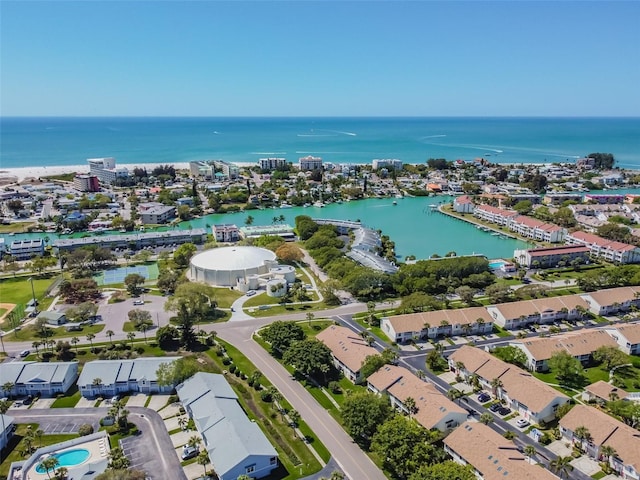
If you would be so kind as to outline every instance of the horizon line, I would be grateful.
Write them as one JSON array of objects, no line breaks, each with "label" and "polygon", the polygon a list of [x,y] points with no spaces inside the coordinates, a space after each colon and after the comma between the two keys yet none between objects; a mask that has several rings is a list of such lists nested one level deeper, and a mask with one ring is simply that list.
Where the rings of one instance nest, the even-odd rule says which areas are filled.
[{"label": "horizon line", "polygon": [[54,118],[133,118],[137,119],[146,118],[182,118],[203,119],[214,118],[257,119],[277,118],[284,119],[334,118],[357,119],[438,119],[442,118],[453,119],[467,118],[482,119],[592,119],[640,119],[640,114],[636,115],[366,115],[368,116],[360,115],[51,115],[46,114],[42,115],[0,115],[0,119]]}]

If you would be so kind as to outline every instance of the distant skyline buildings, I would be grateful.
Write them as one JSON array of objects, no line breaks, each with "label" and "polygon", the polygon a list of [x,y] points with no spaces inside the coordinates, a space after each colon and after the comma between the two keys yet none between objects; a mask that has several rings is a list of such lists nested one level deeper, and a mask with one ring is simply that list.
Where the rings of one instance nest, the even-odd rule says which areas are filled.
[{"label": "distant skyline buildings", "polygon": [[0,116],[306,116],[420,116],[523,116],[640,116],[640,28],[640,1],[517,1],[448,2],[440,1],[386,2],[256,1],[162,2],[126,1],[33,1],[3,0],[0,4]]}]

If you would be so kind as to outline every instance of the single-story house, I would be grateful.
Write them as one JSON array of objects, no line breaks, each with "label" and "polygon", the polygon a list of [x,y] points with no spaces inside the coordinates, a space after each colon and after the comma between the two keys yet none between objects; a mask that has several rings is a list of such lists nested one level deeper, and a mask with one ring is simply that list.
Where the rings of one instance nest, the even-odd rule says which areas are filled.
[{"label": "single-story house", "polygon": [[449,356],[448,360],[450,369],[463,377],[469,382],[472,376],[476,375],[482,387],[492,392],[495,397],[502,400],[513,410],[532,423],[548,422],[555,419],[557,407],[569,401],[568,397],[536,378],[530,373],[511,364],[504,362],[482,349],[465,345]]},{"label": "single-story house", "polygon": [[383,317],[381,321],[381,328],[393,341],[402,342],[426,338],[436,338],[440,336],[445,336],[490,333],[493,328],[494,320],[484,307],[472,307],[457,309],[432,311]]},{"label": "single-story house", "polygon": [[158,393],[170,393],[176,385],[159,385],[157,381],[157,371],[160,365],[173,362],[181,357],[148,357],[129,360],[99,360],[86,363],[78,380],[78,387],[83,397],[88,398],[93,398],[97,396],[113,396],[124,392]]},{"label": "single-story house", "polygon": [[45,397],[50,397],[60,393],[65,393],[75,382],[78,376],[78,362],[34,362],[14,361],[16,362],[3,363],[0,369],[0,388],[6,385],[13,385],[10,391],[2,390],[3,395],[12,397],[38,394]]},{"label": "single-story house", "polygon": [[582,395],[582,400],[588,402],[595,402],[602,404],[615,399],[618,400],[623,400],[629,396],[629,393],[622,389],[614,386],[602,380],[600,380],[584,388]]},{"label": "single-story house", "polygon": [[532,463],[519,451],[514,443],[480,422],[466,422],[444,438],[444,449],[458,464],[473,466],[475,475],[481,480],[496,480],[515,479],[538,480],[557,480],[556,476],[546,469]]},{"label": "single-story house", "polygon": [[[576,405],[559,421],[559,429],[565,439],[579,445],[590,456],[594,459],[608,461],[602,453],[602,447],[606,445],[613,448],[616,452],[608,460],[609,465],[623,478],[636,480],[640,479],[640,437],[637,430],[623,423],[594,407],[582,405]],[[579,427],[586,427],[589,433],[588,439],[574,435]]]},{"label": "single-story house", "polygon": [[[406,368],[390,365],[385,365],[367,378],[367,385],[369,390],[377,394],[388,395],[392,406],[410,415],[424,427],[429,430],[437,429],[443,432],[450,430],[466,421],[468,412],[439,392],[433,384],[421,380]],[[405,403],[408,398],[412,398],[415,403],[415,411],[410,412]]]},{"label": "single-story house", "polygon": [[37,319],[43,319],[47,324],[56,326],[65,324],[67,321],[66,315],[62,312],[60,312],[53,310],[55,311],[43,311],[38,314]]},{"label": "single-story house", "polygon": [[604,328],[607,332],[615,341],[625,353],[633,355],[640,355],[640,323],[631,323],[627,324],[614,326]]},{"label": "single-story house", "polygon": [[331,351],[335,367],[343,373],[345,377],[354,383],[359,383],[363,380],[360,375],[360,370],[367,357],[375,355],[379,353],[376,349],[368,345],[360,335],[345,327],[332,325],[316,335],[316,339],[325,344]]},{"label": "single-story house", "polygon": [[177,393],[185,409],[194,422],[196,427],[202,438],[215,472],[220,480],[235,480],[239,476],[244,474],[254,478],[261,478],[268,475],[278,467],[278,454],[258,425],[249,419],[239,403],[237,396],[223,375],[200,372],[176,387]]}]

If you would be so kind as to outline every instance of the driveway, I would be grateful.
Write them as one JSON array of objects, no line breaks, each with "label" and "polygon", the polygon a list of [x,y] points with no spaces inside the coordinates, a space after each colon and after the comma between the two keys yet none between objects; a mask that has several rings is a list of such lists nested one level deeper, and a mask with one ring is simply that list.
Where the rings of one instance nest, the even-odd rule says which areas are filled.
[{"label": "driveway", "polygon": [[[109,330],[116,332],[111,339],[114,341],[126,339],[126,333],[123,332],[124,323],[128,320],[128,312],[134,309],[140,309],[150,312],[153,323],[153,327],[147,333],[147,337],[154,337],[157,326],[162,326],[167,325],[172,314],[164,310],[164,305],[167,299],[161,296],[146,294],[139,298],[144,300],[145,304],[141,306],[133,305],[134,299],[128,299],[122,302],[110,304],[104,301],[100,303],[97,314],[102,316],[105,327],[100,333],[96,334],[95,342],[103,342],[109,340],[105,332]],[[138,334],[138,338],[142,338],[142,334]]]},{"label": "driveway", "polygon": [[[159,415],[154,411],[146,408],[136,407],[129,407],[130,412],[129,421],[135,424],[141,432],[139,436],[126,438],[124,444],[136,467],[144,470],[154,480],[187,480],[177,456],[172,455],[163,455],[158,453],[173,450],[169,436]],[[100,419],[107,413],[108,408],[90,408],[34,409],[11,412],[17,423],[24,423],[28,422],[39,423],[41,429],[48,433],[67,433],[76,432],[78,427],[85,423],[93,424],[95,431]]]}]

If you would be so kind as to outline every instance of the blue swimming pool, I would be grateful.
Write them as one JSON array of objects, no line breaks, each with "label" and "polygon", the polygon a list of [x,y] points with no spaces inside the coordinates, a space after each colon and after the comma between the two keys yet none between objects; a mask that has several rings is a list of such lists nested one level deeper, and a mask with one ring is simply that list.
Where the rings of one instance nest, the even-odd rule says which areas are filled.
[{"label": "blue swimming pool", "polygon": [[[52,456],[58,459],[59,463],[57,467],[69,467],[77,465],[82,463],[87,460],[90,454],[89,450],[83,449],[75,449],[59,453],[53,454]],[[36,472],[41,474],[48,473],[46,469],[42,467],[42,464],[39,464],[36,468]]]},{"label": "blue swimming pool", "polygon": [[506,262],[502,260],[495,260],[491,262],[488,265],[490,269],[495,270],[502,268],[507,262]]}]

